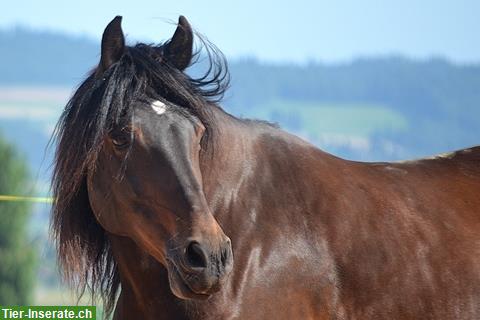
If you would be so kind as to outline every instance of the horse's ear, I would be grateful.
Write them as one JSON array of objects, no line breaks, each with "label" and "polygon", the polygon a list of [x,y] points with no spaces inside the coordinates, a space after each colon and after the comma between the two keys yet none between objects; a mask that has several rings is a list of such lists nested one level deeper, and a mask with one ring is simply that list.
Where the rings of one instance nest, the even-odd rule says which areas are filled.
[{"label": "horse's ear", "polygon": [[104,31],[102,39],[101,48],[101,56],[100,63],[97,69],[97,75],[101,74],[105,71],[113,64],[119,61],[123,54],[125,50],[125,42],[123,32],[121,27],[121,23],[122,17],[117,15],[107,26]]},{"label": "horse's ear", "polygon": [[164,48],[163,55],[166,61],[178,69],[182,71],[189,66],[192,58],[193,42],[193,34],[192,29],[188,21],[184,16],[180,16],[179,19],[177,28],[171,40],[166,43]]}]

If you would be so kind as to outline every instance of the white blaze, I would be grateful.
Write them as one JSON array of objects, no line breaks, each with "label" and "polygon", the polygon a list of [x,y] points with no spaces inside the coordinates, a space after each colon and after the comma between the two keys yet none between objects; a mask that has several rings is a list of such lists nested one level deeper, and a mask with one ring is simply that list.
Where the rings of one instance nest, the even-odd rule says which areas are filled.
[{"label": "white blaze", "polygon": [[158,101],[154,101],[151,105],[152,109],[158,114],[160,115],[166,112],[167,108],[166,104],[162,102],[157,100]]}]

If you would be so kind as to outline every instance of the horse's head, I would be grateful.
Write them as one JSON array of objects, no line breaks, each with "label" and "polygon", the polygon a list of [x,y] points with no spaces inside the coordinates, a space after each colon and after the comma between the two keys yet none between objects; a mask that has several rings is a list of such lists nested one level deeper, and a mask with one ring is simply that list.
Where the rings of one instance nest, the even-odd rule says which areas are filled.
[{"label": "horse's head", "polygon": [[[171,290],[176,296],[186,299],[202,299],[219,290],[232,268],[233,260],[230,240],[224,233],[212,214],[204,194],[200,166],[201,141],[205,133],[205,126],[193,109],[188,98],[193,89],[188,89],[187,76],[182,73],[191,61],[193,36],[191,28],[185,18],[181,17],[174,37],[161,46],[126,47],[120,24],[121,18],[117,17],[106,28],[103,37],[100,63],[92,77],[101,95],[96,102],[109,105],[104,113],[98,113],[96,117],[112,118],[111,124],[101,137],[94,167],[87,169],[86,181],[90,205],[97,221],[108,233],[129,238],[142,250],[164,265],[168,271]],[[95,91],[89,103],[95,100]],[[116,112],[116,117],[107,115]],[[122,104],[122,110],[117,109]]]}]

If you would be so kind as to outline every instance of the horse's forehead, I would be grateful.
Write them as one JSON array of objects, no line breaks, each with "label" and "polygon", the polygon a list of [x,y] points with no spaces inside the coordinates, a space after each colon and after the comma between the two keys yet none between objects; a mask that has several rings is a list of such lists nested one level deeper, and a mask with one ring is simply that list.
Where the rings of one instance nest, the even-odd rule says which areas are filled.
[{"label": "horse's forehead", "polygon": [[166,112],[168,108],[166,104],[161,101],[157,100],[151,103],[151,107],[156,114],[160,115]]}]

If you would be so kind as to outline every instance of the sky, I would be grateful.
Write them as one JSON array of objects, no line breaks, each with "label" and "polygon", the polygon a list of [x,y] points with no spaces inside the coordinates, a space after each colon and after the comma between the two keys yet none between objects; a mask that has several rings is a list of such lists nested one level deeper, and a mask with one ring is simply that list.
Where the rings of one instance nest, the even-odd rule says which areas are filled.
[{"label": "sky", "polygon": [[114,1],[88,0],[76,1],[54,0],[9,0],[2,0],[0,15],[0,28],[5,29],[20,25],[39,30],[47,30],[85,36],[98,40],[108,22],[116,15],[123,15],[123,29],[129,41],[138,40],[158,42],[169,38],[174,30],[174,24],[180,14],[185,15],[195,29],[203,34],[230,58],[254,57],[264,61],[305,63],[310,61],[333,62],[347,61],[360,57],[387,55],[404,55],[414,58],[427,59],[433,57],[443,57],[458,63],[480,63],[480,1],[476,0],[309,0],[243,0],[239,1],[217,0],[187,0],[164,1],[154,0]]}]

